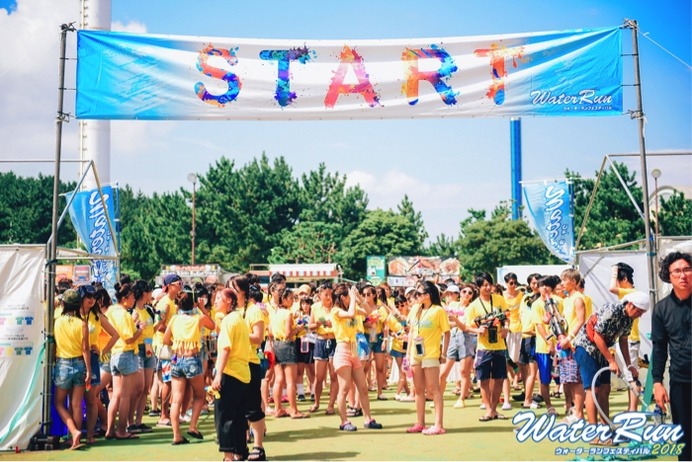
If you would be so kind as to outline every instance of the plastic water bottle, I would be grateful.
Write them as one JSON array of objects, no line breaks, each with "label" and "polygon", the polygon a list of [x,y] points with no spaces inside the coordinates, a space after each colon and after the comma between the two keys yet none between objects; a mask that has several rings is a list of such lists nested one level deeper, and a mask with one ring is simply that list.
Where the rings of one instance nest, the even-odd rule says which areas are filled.
[{"label": "plastic water bottle", "polygon": [[656,404],[653,411],[653,420],[655,424],[655,425],[659,425],[663,422],[664,418],[664,414],[662,408]]}]

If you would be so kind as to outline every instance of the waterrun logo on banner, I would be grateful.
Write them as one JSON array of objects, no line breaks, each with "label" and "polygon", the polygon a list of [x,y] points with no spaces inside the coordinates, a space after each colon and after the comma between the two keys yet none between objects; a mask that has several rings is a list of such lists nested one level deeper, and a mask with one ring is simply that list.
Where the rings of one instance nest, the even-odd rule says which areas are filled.
[{"label": "waterrun logo on banner", "polygon": [[567,111],[574,110],[581,110],[585,111],[592,110],[613,110],[613,97],[609,94],[598,94],[594,89],[584,89],[573,95],[561,93],[556,95],[551,91],[535,90],[529,93],[532,100],[532,105],[537,106],[542,106],[546,105],[553,106],[564,106],[563,110]]}]

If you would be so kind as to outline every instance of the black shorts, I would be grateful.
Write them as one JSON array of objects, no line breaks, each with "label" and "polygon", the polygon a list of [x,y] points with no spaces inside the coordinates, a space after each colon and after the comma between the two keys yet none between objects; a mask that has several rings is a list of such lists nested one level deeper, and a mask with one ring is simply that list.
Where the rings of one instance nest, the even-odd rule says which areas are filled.
[{"label": "black shorts", "polygon": [[292,341],[280,340],[282,341],[274,341],[274,352],[277,365],[288,365],[297,363],[296,342]]},{"label": "black shorts", "polygon": [[474,366],[476,371],[476,377],[481,381],[489,379],[503,379],[507,378],[506,359],[506,350],[502,350],[479,350],[478,349]]},{"label": "black shorts", "polygon": [[536,362],[535,346],[536,342],[536,336],[526,338],[522,338],[519,358],[518,363],[522,365],[526,365],[532,362]]},{"label": "black shorts", "polygon": [[297,363],[302,364],[314,364],[314,355],[315,343],[307,341],[305,343],[309,351],[305,352],[300,351],[304,348],[303,339],[304,338],[300,338],[295,341],[296,347],[296,351]]}]

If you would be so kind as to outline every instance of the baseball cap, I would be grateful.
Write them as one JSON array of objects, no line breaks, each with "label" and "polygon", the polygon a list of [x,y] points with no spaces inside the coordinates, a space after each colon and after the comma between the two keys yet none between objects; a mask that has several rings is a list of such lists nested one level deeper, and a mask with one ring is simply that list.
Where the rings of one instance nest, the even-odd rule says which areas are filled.
[{"label": "baseball cap", "polygon": [[93,285],[89,284],[84,284],[86,285],[82,285],[77,288],[78,294],[81,298],[83,298],[88,295],[92,296],[96,294],[96,289]]},{"label": "baseball cap", "polygon": [[410,293],[415,291],[416,289],[413,287],[408,287],[405,291],[405,296],[408,296]]},{"label": "baseball cap", "polygon": [[62,298],[62,302],[66,305],[75,306],[79,306],[81,303],[81,298],[79,294],[76,290],[72,289],[68,289],[63,293]]},{"label": "baseball cap", "polygon": [[311,291],[310,285],[304,284],[300,286],[299,286],[296,292],[298,294],[302,294],[309,295]]},{"label": "baseball cap", "polygon": [[165,276],[163,281],[165,286],[169,285],[181,280],[181,278],[178,274],[174,273],[172,273]]},{"label": "baseball cap", "polygon": [[456,293],[460,293],[460,290],[458,286],[452,284],[447,287],[445,291],[448,292]]},{"label": "baseball cap", "polygon": [[650,307],[650,299],[647,293],[637,291],[629,293],[622,298],[623,303],[631,302],[635,307],[645,311],[648,311]]}]

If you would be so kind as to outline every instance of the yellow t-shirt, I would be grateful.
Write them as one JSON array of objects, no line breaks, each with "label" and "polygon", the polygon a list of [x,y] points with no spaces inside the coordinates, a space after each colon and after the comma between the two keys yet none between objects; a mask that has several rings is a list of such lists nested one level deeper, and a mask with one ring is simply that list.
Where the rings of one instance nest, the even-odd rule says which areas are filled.
[{"label": "yellow t-shirt", "polygon": [[201,345],[201,329],[200,324],[201,316],[198,314],[185,315],[187,314],[177,314],[169,321],[173,342],[172,347],[174,351],[178,351],[182,349],[191,350],[199,350]]},{"label": "yellow t-shirt", "polygon": [[529,338],[535,336],[535,325],[533,321],[533,310],[532,312],[533,303],[530,308],[526,302],[526,298],[522,299],[520,307],[520,318],[522,329],[522,338]]},{"label": "yellow t-shirt", "polygon": [[126,340],[133,337],[136,329],[133,319],[126,309],[119,304],[115,304],[108,311],[108,317],[110,322],[120,335],[120,337],[111,350],[113,355],[129,351],[134,351],[136,347],[135,343],[127,344]]},{"label": "yellow t-shirt", "polygon": [[329,313],[323,306],[321,302],[316,302],[318,303],[313,304],[311,309],[312,313],[313,319],[322,323],[316,330],[316,335],[323,336],[333,334],[333,328],[324,326],[326,320],[330,319]]},{"label": "yellow t-shirt", "polygon": [[274,339],[282,341],[285,340],[291,340],[293,339],[287,339],[286,325],[290,317],[291,320],[289,324],[293,325],[292,314],[289,309],[278,309],[271,318],[271,328]]},{"label": "yellow t-shirt", "polygon": [[[245,313],[245,321],[248,328],[249,335],[251,333],[255,325],[261,322],[265,322],[263,314],[261,308],[256,304],[250,304],[247,309]],[[260,348],[261,344],[255,344],[251,343],[251,347],[248,359],[249,363],[258,364],[260,363],[259,357],[257,355],[256,351]]]},{"label": "yellow t-shirt", "polygon": [[523,297],[523,293],[518,290],[516,296],[512,298],[507,294],[504,295],[505,300],[509,314],[509,331],[512,333],[517,333],[522,331],[522,324],[520,316],[520,308]]},{"label": "yellow t-shirt", "polygon": [[[636,318],[633,322],[630,334],[628,337],[628,342],[640,342],[639,326],[639,322],[640,318]],[[622,300],[624,296],[635,291],[635,288],[618,288],[618,300]],[[634,358],[631,359],[634,360]]]},{"label": "yellow t-shirt", "polygon": [[572,294],[563,300],[563,316],[567,324],[568,334],[571,334],[576,337],[577,331],[574,327],[578,322],[577,312],[574,306],[576,300],[581,299],[584,304],[584,323],[588,319],[591,314],[584,299],[584,295],[577,291]]},{"label": "yellow t-shirt", "polygon": [[331,319],[336,341],[339,342],[353,343],[356,341],[357,325],[357,318],[342,318],[337,316],[338,311],[344,311],[339,308],[335,307],[330,312]]},{"label": "yellow t-shirt", "polygon": [[[97,347],[101,352],[100,343],[100,339],[102,330],[101,319],[102,314],[97,321],[95,314],[90,311],[89,310],[88,317],[89,343],[89,347]],[[109,334],[106,339],[110,339]],[[104,345],[108,343],[108,340]]]},{"label": "yellow t-shirt", "polygon": [[[421,360],[430,359],[439,359],[441,355],[441,340],[443,335],[451,330],[447,314],[441,306],[437,305],[433,305],[426,309],[421,311],[421,305],[416,305],[411,315],[412,325],[412,335],[414,339],[420,336],[423,340],[424,352],[423,356],[416,356],[416,358]],[[416,353],[414,348],[413,353]]]},{"label": "yellow t-shirt", "polygon": [[137,316],[138,322],[146,322],[146,326],[138,339],[136,343],[138,346],[145,343],[145,339],[153,339],[154,335],[154,320],[147,310],[144,308],[139,308],[135,307],[133,314],[133,320],[136,312]]},{"label": "yellow t-shirt", "polygon": [[[550,353],[550,346],[538,332],[538,324],[543,325],[548,337],[553,333],[548,323],[544,323],[544,317],[546,312],[544,299],[540,298],[532,304],[533,321],[536,327],[536,353],[542,353],[546,354]],[[563,311],[563,299],[554,295],[552,297],[556,304],[558,310],[562,315]],[[555,337],[552,337],[549,342],[555,345],[556,341]]]},{"label": "yellow t-shirt", "polygon": [[56,345],[56,357],[66,359],[82,357],[83,353],[82,347],[83,333],[83,321],[77,317],[65,315],[62,315],[54,321],[54,334]]},{"label": "yellow t-shirt", "polygon": [[403,346],[404,341],[405,337],[405,330],[403,326],[399,320],[391,313],[386,319],[386,323],[389,329],[390,334],[392,338],[391,350],[399,352],[405,353]]},{"label": "yellow t-shirt", "polygon": [[248,363],[251,347],[249,337],[249,333],[247,325],[242,317],[236,310],[225,316],[221,324],[218,340],[218,350],[226,349],[229,350],[228,360],[223,370],[224,374],[234,377],[244,383],[249,383],[251,378]]},{"label": "yellow t-shirt", "polygon": [[[466,320],[465,324],[468,326],[476,327],[475,319],[480,316],[484,316],[494,310],[503,312],[506,311],[507,307],[504,297],[496,294],[491,294],[491,299],[490,303],[482,301],[480,296],[470,304],[466,310]],[[498,327],[498,340],[495,344],[489,342],[488,332],[478,336],[477,350],[505,350],[506,346],[504,341],[500,335],[500,331],[501,327]]]},{"label": "yellow t-shirt", "polygon": [[155,342],[161,345],[165,329],[172,318],[177,312],[177,305],[174,300],[171,299],[167,293],[157,302],[155,310],[159,312],[162,319],[166,319],[165,325],[163,331],[158,331],[154,334]]}]

